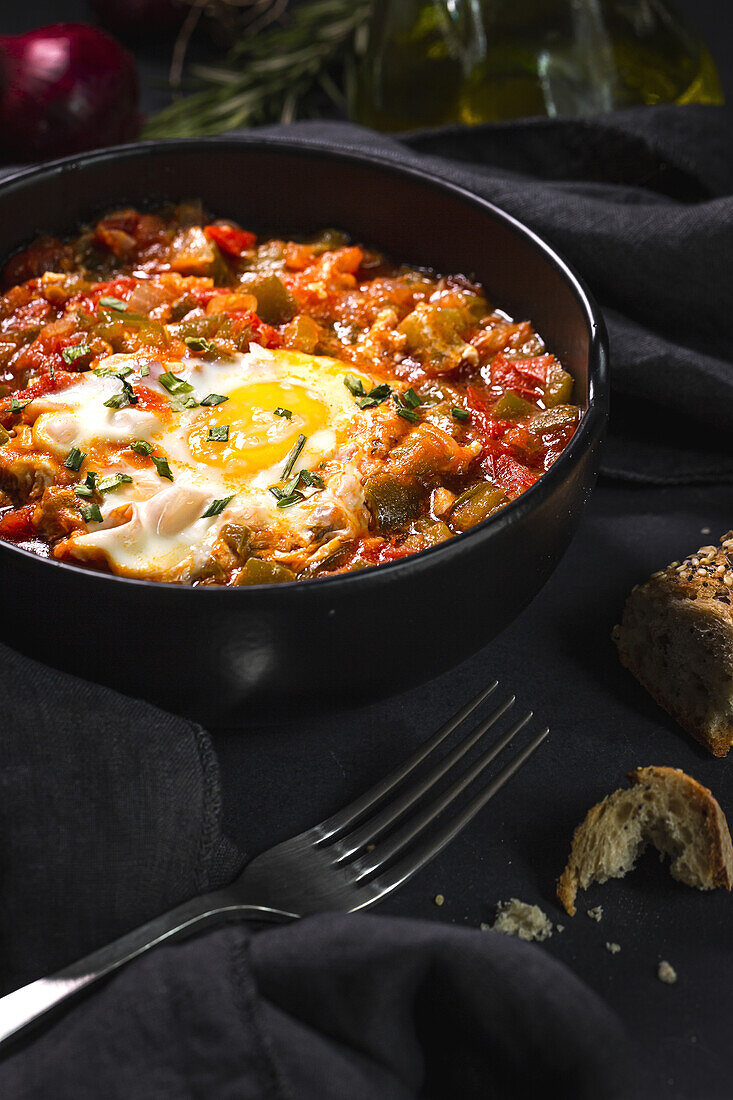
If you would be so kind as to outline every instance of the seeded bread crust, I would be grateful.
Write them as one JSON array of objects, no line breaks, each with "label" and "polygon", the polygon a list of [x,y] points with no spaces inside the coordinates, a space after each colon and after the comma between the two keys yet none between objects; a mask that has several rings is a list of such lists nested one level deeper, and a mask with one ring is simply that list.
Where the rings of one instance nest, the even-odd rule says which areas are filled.
[{"label": "seeded bread crust", "polygon": [[733,742],[733,532],[727,532],[719,546],[705,546],[681,562],[676,562],[656,573],[644,584],[635,587],[627,599],[621,622],[612,633],[621,661],[662,707],[688,732],[717,757],[726,756]]},{"label": "seeded bread crust", "polygon": [[678,880],[702,890],[722,888],[730,891],[733,884],[733,847],[726,817],[710,790],[679,769],[661,766],[639,767],[627,775],[633,788],[617,790],[590,809],[584,820],[575,830],[568,862],[558,882],[556,894],[569,915],[576,915],[575,900],[579,889],[585,889],[593,882],[603,882],[612,877],[622,877],[632,868],[649,843],[671,858],[670,871]]}]

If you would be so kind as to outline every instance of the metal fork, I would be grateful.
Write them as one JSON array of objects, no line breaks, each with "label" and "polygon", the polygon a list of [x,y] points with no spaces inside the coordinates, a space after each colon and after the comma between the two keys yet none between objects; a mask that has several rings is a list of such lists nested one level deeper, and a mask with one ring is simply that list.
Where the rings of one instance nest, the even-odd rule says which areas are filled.
[{"label": "metal fork", "polygon": [[[288,920],[327,910],[356,911],[374,905],[405,882],[442,850],[526,761],[550,732],[546,727],[521,749],[487,785],[481,787],[454,815],[431,831],[432,822],[476,779],[532,717],[531,711],[521,716],[465,770],[454,767],[515,704],[515,696],[508,697],[427,771],[402,789],[403,784],[498,686],[496,681],[465,705],[409,759],[360,797],[328,819],[255,857],[231,885],[188,901],[47,978],[37,980],[0,999],[0,1046],[60,1004],[156,945],[228,919]],[[407,814],[442,778],[450,774],[452,781],[436,797]],[[392,799],[386,797],[397,788],[402,788]]]}]

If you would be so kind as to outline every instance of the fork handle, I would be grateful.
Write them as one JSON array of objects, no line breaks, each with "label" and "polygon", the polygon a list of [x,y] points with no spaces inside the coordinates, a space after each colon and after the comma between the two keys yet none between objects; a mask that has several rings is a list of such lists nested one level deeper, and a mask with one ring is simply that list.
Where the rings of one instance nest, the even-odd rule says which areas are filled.
[{"label": "fork handle", "polygon": [[51,976],[36,980],[0,998],[0,1046],[46,1015],[51,1009],[99,981],[158,944],[175,938],[184,937],[209,925],[230,918],[258,920],[280,920],[296,919],[298,915],[267,907],[236,902],[226,889],[192,899],[123,936]]}]

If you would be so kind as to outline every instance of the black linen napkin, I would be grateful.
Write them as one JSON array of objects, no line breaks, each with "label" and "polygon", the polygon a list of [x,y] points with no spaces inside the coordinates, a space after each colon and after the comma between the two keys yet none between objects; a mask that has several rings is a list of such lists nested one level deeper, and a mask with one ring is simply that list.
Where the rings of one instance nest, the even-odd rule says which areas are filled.
[{"label": "black linen napkin", "polygon": [[723,108],[692,105],[629,109],[590,119],[530,119],[517,122],[428,130],[392,138],[343,122],[316,121],[240,132],[241,138],[297,141],[372,153],[437,174],[492,201],[532,227],[573,264],[603,308],[610,335],[612,399],[611,431],[602,466],[607,477],[656,484],[733,481],[733,185],[733,134],[730,114]]},{"label": "black linen napkin", "polygon": [[[118,973],[0,1060],[0,1096],[27,1100],[119,1098],[251,1097],[302,1100],[404,1100],[411,1097],[518,1098],[540,1093],[601,1100],[623,1094],[624,1045],[618,1025],[596,996],[544,952],[497,934],[383,917],[333,914],[254,933],[251,924],[213,930],[181,943],[160,947]],[[207,733],[186,721],[41,666],[0,646],[0,686],[6,724],[0,745],[2,880],[0,967],[3,991],[57,968],[188,897],[230,881],[245,858],[221,834],[218,766]],[[256,790],[247,794],[256,813]]]}]

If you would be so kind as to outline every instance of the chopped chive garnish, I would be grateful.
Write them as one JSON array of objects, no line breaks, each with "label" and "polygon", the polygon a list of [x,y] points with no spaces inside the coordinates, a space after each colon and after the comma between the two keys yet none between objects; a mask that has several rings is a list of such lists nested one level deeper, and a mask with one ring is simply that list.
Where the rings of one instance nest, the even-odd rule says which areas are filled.
[{"label": "chopped chive garnish", "polygon": [[283,495],[277,502],[276,508],[283,509],[295,505],[304,499],[304,494],[296,490],[287,495]]},{"label": "chopped chive garnish", "polygon": [[106,407],[113,409],[119,409],[129,404],[134,405],[138,403],[139,399],[132,386],[126,379],[126,375],[122,372],[118,372],[114,375],[122,382],[122,392],[111,396],[102,404]]},{"label": "chopped chive garnish", "polygon": [[80,511],[83,518],[86,522],[101,522],[103,518],[98,504],[94,503],[81,506]]},{"label": "chopped chive garnish", "polygon": [[229,425],[221,425],[209,428],[206,441],[224,442],[228,441],[229,437]]},{"label": "chopped chive garnish", "polygon": [[167,458],[150,455],[151,459],[155,466],[159,476],[162,478],[166,478],[172,482],[174,479],[168,463]]},{"label": "chopped chive garnish", "polygon": [[108,308],[121,312],[128,311],[128,303],[114,296],[104,296],[99,298],[99,305]]},{"label": "chopped chive garnish", "polygon": [[344,384],[354,397],[366,397],[366,392],[362,380],[356,376],[351,374],[346,374],[344,377]]},{"label": "chopped chive garnish", "polygon": [[451,409],[451,413],[453,418],[459,421],[468,421],[470,418],[470,413],[469,411],[457,406],[453,406]]},{"label": "chopped chive garnish", "polygon": [[100,479],[97,484],[97,490],[101,493],[106,493],[114,490],[118,488],[123,484],[128,484],[133,482],[132,476],[122,473],[117,473]]},{"label": "chopped chive garnish", "polygon": [[69,365],[79,358],[90,353],[92,349],[88,344],[80,344],[66,347],[61,352],[63,360]]},{"label": "chopped chive garnish", "polygon": [[74,491],[75,495],[82,498],[91,498],[94,494],[94,489],[83,483],[75,486]]},{"label": "chopped chive garnish", "polygon": [[142,364],[139,369],[139,374],[140,372],[141,377],[145,377],[149,376],[150,369],[148,364]]},{"label": "chopped chive garnish", "polygon": [[65,467],[73,471],[78,471],[87,455],[78,448],[74,446],[71,449],[67,457],[64,462]]},{"label": "chopped chive garnish", "polygon": [[223,395],[212,393],[203,398],[200,403],[203,406],[216,406],[228,400],[229,398]]},{"label": "chopped chive garnish", "polygon": [[290,420],[292,416],[292,411],[288,409],[280,407],[274,408],[274,415]]},{"label": "chopped chive garnish", "polygon": [[128,365],[123,365],[119,367],[115,366],[106,366],[102,365],[94,369],[93,374],[104,377],[113,376],[124,379],[133,373],[133,368]]},{"label": "chopped chive garnish", "polygon": [[222,513],[225,508],[236,494],[232,494],[224,498],[214,499],[207,509],[202,515],[201,518],[208,518],[216,516]]},{"label": "chopped chive garnish", "polygon": [[159,377],[159,381],[169,393],[174,394],[190,393],[193,389],[193,386],[185,380],[168,371],[163,373]]},{"label": "chopped chive garnish", "polygon": [[284,482],[290,476],[294,465],[302,451],[306,441],[306,435],[300,434],[296,442],[287,459],[281,477]]},{"label": "chopped chive garnish", "polygon": [[297,488],[301,479],[300,473],[298,473],[285,485],[283,487],[282,492],[282,496],[290,496]]},{"label": "chopped chive garnish", "polygon": [[400,417],[410,422],[415,423],[419,422],[420,418],[419,414],[414,407],[410,407],[404,400],[404,395],[396,394],[393,397],[397,412]]},{"label": "chopped chive garnish", "polygon": [[422,405],[422,400],[412,387],[409,387],[401,396],[403,401],[406,406],[410,408],[415,409]]},{"label": "chopped chive garnish", "polygon": [[199,403],[193,394],[189,394],[180,400],[183,407],[188,408],[194,408],[199,406]]},{"label": "chopped chive garnish", "polygon": [[386,383],[382,383],[375,387],[364,396],[358,399],[357,404],[363,409],[377,406],[385,401],[391,394],[391,387]]},{"label": "chopped chive garnish", "polygon": [[270,486],[268,491],[278,500],[282,499],[285,494],[283,492],[278,486],[274,485]]},{"label": "chopped chive garnish", "polygon": [[317,487],[321,489],[325,488],[325,484],[322,478],[317,474],[307,469],[301,471],[299,476],[305,485],[312,487]]},{"label": "chopped chive garnish", "polygon": [[130,445],[130,449],[131,449],[138,454],[146,457],[152,454],[153,448],[151,444],[144,440],[135,440]]},{"label": "chopped chive garnish", "polygon": [[53,363],[51,363],[49,367],[49,374],[51,381],[55,380],[55,367]]},{"label": "chopped chive garnish", "polygon": [[113,409],[117,410],[128,404],[127,400],[123,392],[113,395],[103,403],[104,406]]},{"label": "chopped chive garnish", "polygon": [[98,475],[95,471],[89,470],[86,475],[85,481],[85,485],[91,489],[95,491],[98,478]]},{"label": "chopped chive garnish", "polygon": [[22,411],[30,402],[20,403],[15,396],[11,396],[10,411],[12,413],[18,413]]},{"label": "chopped chive garnish", "polygon": [[209,353],[216,351],[216,346],[212,341],[201,336],[190,336],[184,338],[184,343],[193,350],[197,350]]}]

